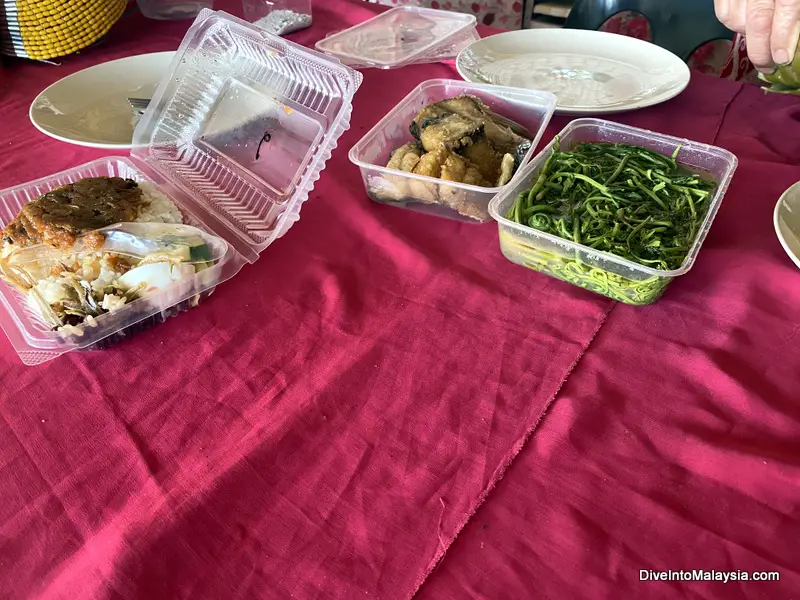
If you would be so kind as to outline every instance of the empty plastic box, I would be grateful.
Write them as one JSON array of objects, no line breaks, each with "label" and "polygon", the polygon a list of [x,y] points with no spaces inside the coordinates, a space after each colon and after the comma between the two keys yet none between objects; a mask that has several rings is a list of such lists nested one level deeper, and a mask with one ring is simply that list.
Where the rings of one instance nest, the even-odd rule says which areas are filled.
[{"label": "empty plastic box", "polygon": [[388,69],[419,63],[427,63],[455,58],[461,50],[479,38],[476,29],[476,18],[470,15],[420,7],[403,6],[395,8],[345,30],[334,33],[316,43],[316,49],[335,57],[345,64],[358,68],[369,67]]}]

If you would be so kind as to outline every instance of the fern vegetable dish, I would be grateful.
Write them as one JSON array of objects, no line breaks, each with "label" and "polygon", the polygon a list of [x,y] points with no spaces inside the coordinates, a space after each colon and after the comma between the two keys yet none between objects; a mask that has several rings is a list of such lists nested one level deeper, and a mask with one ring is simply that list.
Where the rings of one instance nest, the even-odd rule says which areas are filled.
[{"label": "fern vegetable dish", "polygon": [[[620,143],[579,143],[569,151],[562,151],[557,139],[553,149],[530,188],[519,194],[505,216],[512,222],[553,235],[596,251],[606,252],[652,269],[668,272],[681,267],[701,229],[717,184],[678,165],[676,159],[679,149],[670,157],[637,146]],[[587,263],[581,256],[583,252],[575,251],[575,258],[568,258],[528,246],[507,233],[501,235],[501,243],[514,246],[513,252],[529,267],[630,304],[649,304],[659,297],[672,278],[654,275],[644,279],[628,278]]]}]

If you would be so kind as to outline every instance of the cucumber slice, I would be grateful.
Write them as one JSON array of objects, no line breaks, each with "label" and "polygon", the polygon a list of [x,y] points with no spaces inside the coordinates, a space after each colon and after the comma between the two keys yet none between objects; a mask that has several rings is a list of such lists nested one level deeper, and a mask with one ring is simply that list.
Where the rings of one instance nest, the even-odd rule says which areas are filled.
[{"label": "cucumber slice", "polygon": [[200,245],[192,246],[190,249],[189,260],[192,262],[211,262],[211,253],[209,248],[205,243]]}]

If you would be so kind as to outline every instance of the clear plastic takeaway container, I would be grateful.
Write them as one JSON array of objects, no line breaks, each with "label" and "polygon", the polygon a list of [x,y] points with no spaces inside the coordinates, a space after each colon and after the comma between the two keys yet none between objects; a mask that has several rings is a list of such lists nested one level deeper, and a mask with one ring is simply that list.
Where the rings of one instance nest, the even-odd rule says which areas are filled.
[{"label": "clear plastic takeaway container", "polygon": [[0,324],[24,363],[32,366],[72,350],[103,347],[134,331],[191,306],[237,272],[286,231],[299,217],[299,211],[341,135],[349,126],[353,96],[363,76],[338,62],[276,37],[225,13],[203,10],[191,26],[134,133],[134,148],[129,157],[108,157],[0,192],[0,226],[5,227],[27,202],[59,186],[90,176],[117,176],[155,183],[180,209],[186,221],[227,241],[228,251],[214,267],[197,273],[191,289],[167,289],[137,300],[119,310],[99,316],[95,327],[85,326],[82,337],[53,331],[28,305],[24,296],[0,281]]},{"label": "clear plastic takeaway container", "polygon": [[243,15],[246,20],[276,35],[284,36],[311,26],[313,20],[311,0],[242,0]]},{"label": "clear plastic takeaway container", "polygon": [[[448,41],[436,47],[426,54],[415,59],[413,64],[425,64],[457,59],[460,52],[481,38],[476,28],[472,28]],[[344,60],[345,64],[349,64]]]},{"label": "clear plastic takeaway container", "polygon": [[692,266],[715,217],[738,164],[736,156],[726,150],[712,146],[598,119],[579,119],[570,123],[559,135],[561,148],[567,150],[582,142],[604,142],[633,144],[670,156],[679,148],[677,162],[693,171],[713,177],[717,184],[704,220],[681,267],[670,271],[659,270],[516,223],[506,218],[518,195],[531,187],[553,148],[555,140],[518,174],[518,178],[490,203],[489,212],[498,223],[501,252],[512,262],[632,305],[646,305],[655,302],[674,279],[688,272]]},{"label": "clear plastic takeaway container", "polygon": [[[476,41],[481,39],[476,28],[472,28],[450,40],[434,48],[424,55],[418,56],[411,62],[400,65],[404,67],[413,64],[427,64],[441,62],[456,59],[462,50],[466,48]],[[365,62],[343,56],[337,56],[330,54],[341,62],[353,68],[358,69],[369,68],[375,66]],[[393,66],[383,68],[397,68]],[[319,50],[319,42],[317,45]]]},{"label": "clear plastic takeaway container", "polygon": [[[410,123],[424,106],[463,94],[475,95],[485,102],[494,112],[523,126],[531,136],[532,144],[521,160],[518,172],[533,157],[537,145],[554,112],[557,101],[556,96],[548,92],[472,83],[456,80],[437,79],[423,82],[407,96],[393,109],[350,150],[349,159],[359,166],[368,196],[376,202],[413,209],[422,212],[469,222],[487,222],[492,219],[488,211],[488,204],[495,195],[512,185],[513,181],[501,187],[490,188],[460,183],[446,182],[440,179],[386,168],[391,152],[414,139],[409,130]],[[449,205],[464,207],[461,212],[438,203],[444,197]]]},{"label": "clear plastic takeaway container", "polygon": [[456,48],[460,49],[479,38],[475,30],[476,16],[421,7],[401,6],[390,10],[357,25],[330,35],[318,42],[315,47],[322,52],[334,56],[345,64],[386,69],[395,68],[421,62],[432,62],[438,55],[438,60],[452,57]]}]

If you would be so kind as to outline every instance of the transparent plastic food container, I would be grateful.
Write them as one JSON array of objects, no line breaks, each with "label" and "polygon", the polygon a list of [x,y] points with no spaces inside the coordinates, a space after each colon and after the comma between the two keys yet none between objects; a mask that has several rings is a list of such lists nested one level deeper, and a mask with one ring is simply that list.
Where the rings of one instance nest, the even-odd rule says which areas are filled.
[{"label": "transparent plastic food container", "polygon": [[[412,64],[427,64],[441,62],[456,59],[462,50],[466,48],[476,41],[481,39],[476,28],[472,28],[441,45],[435,47],[426,54],[416,57],[412,62],[404,63],[399,66],[408,66]],[[376,67],[367,61],[360,60],[346,56],[339,56],[329,53],[330,55],[335,57],[344,64],[356,69]],[[317,49],[324,42],[318,42]],[[332,32],[328,37],[337,34]],[[396,68],[395,66],[382,68]]]},{"label": "transparent plastic food container", "polygon": [[[512,185],[514,180],[502,187],[484,187],[446,181],[432,177],[386,168],[391,152],[414,139],[409,130],[410,124],[424,106],[464,94],[469,94],[479,97],[496,113],[523,126],[532,137],[531,147],[521,160],[518,172],[528,163],[555,109],[557,97],[548,92],[472,83],[456,80],[437,79],[424,82],[416,88],[393,109],[350,150],[349,159],[359,166],[367,194],[376,202],[469,222],[487,222],[492,219],[488,211],[489,202],[496,194]],[[440,204],[444,199],[448,206]],[[461,207],[458,212],[453,206]]]},{"label": "transparent plastic food container", "polygon": [[204,10],[191,26],[134,133],[132,156],[106,158],[0,192],[0,226],[5,227],[26,203],[59,186],[87,177],[114,176],[152,182],[178,206],[186,223],[212,233],[226,242],[228,250],[212,268],[197,272],[191,285],[169,288],[134,301],[119,310],[101,315],[94,326],[83,326],[83,335],[67,335],[51,329],[29,305],[24,295],[0,281],[0,324],[24,363],[32,366],[76,349],[100,348],[191,306],[237,272],[286,231],[299,217],[300,210],[342,133],[349,127],[353,95],[361,82],[361,74],[337,62],[272,35],[225,13]]},{"label": "transparent plastic food container", "polygon": [[273,34],[281,36],[289,34],[311,26],[313,17],[311,0],[242,0],[244,19]]},{"label": "transparent plastic food container", "polygon": [[420,7],[402,6],[390,10],[350,28],[332,34],[316,43],[316,49],[335,57],[345,64],[361,68],[368,67],[387,69],[454,58],[460,50],[479,38],[476,29],[476,17],[470,15]]},{"label": "transparent plastic food container", "polygon": [[[476,41],[480,40],[481,38],[476,28],[472,28],[448,41],[436,47],[426,54],[415,59],[414,64],[426,64],[456,59],[462,50],[466,48]],[[346,60],[344,64],[349,64]]]},{"label": "transparent plastic food container", "polygon": [[676,160],[679,164],[693,171],[711,176],[717,183],[703,222],[681,267],[670,271],[659,270],[516,223],[506,218],[518,195],[532,187],[540,171],[553,149],[555,140],[522,169],[515,181],[493,199],[489,206],[489,211],[498,224],[501,251],[510,261],[628,304],[647,305],[656,301],[671,282],[691,269],[720,206],[738,164],[736,156],[726,150],[712,146],[598,119],[578,119],[569,124],[559,135],[561,148],[566,151],[582,142],[601,142],[634,144],[670,157],[680,147]]}]

